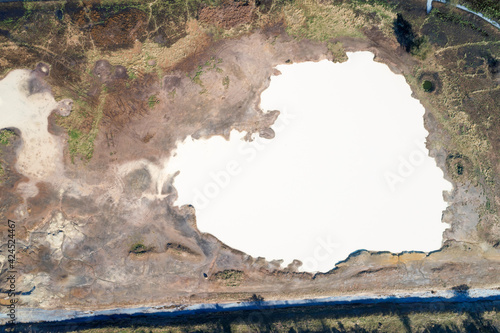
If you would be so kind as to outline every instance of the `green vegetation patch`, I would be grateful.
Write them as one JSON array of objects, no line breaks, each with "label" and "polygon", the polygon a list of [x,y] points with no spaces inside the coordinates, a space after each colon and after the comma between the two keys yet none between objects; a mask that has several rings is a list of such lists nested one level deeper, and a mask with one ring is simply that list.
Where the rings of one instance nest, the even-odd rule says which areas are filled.
[{"label": "green vegetation patch", "polygon": [[156,95],[151,95],[148,99],[148,105],[150,108],[154,108],[155,106],[155,105],[159,103],[159,100]]},{"label": "green vegetation patch", "polygon": [[244,278],[244,274],[242,271],[229,269],[231,270],[226,270],[218,272],[214,274],[214,278],[217,280],[225,282],[226,286],[237,286],[241,284],[241,282]]},{"label": "green vegetation patch", "polygon": [[105,94],[101,94],[96,108],[92,108],[84,99],[77,99],[74,104],[74,111],[67,117],[60,117],[56,120],[58,124],[67,130],[69,138],[68,139],[68,147],[71,160],[74,164],[74,159],[79,156],[83,160],[89,161],[92,157],[94,152],[94,141],[97,136],[99,129],[99,125],[103,115],[103,109],[105,102],[106,96]]},{"label": "green vegetation patch", "polygon": [[[192,82],[199,85],[203,89],[199,92],[204,94],[207,90],[204,85],[200,77],[205,73],[210,71],[214,71],[218,73],[222,73],[223,69],[217,66],[223,62],[222,58],[217,58],[213,56],[203,64],[198,66],[196,70],[192,75],[185,74],[190,78]],[[229,86],[229,77],[227,83]],[[224,80],[223,83],[224,85]]]},{"label": "green vegetation patch", "polygon": [[201,76],[203,73],[203,69],[202,65],[199,65],[196,72],[195,72],[193,76],[188,75],[189,77],[192,81],[193,82],[199,85],[202,85]]},{"label": "green vegetation patch", "polygon": [[363,18],[356,15],[351,6],[344,4],[335,5],[314,0],[298,0],[284,7],[285,18],[287,27],[287,32],[291,35],[299,39],[309,39],[317,41],[327,41],[338,36],[361,37],[363,36],[360,30],[363,26],[365,22]]},{"label": "green vegetation patch", "polygon": [[154,248],[145,246],[143,243],[139,242],[135,243],[130,247],[129,253],[132,253],[138,255],[144,254],[151,251]]},{"label": "green vegetation patch", "polygon": [[287,32],[298,39],[309,39],[322,42],[331,40],[337,37],[354,37],[365,38],[362,29],[366,26],[371,24],[377,27],[386,35],[390,35],[392,22],[395,15],[391,6],[383,1],[337,1],[331,2],[316,0],[296,0],[284,6],[283,10],[285,17]]},{"label": "green vegetation patch", "polygon": [[6,146],[10,145],[11,141],[11,138],[15,137],[15,133],[12,131],[7,129],[3,129],[5,130],[0,131],[0,145]]},{"label": "green vegetation patch", "polygon": [[148,1],[132,0],[125,1],[121,0],[101,0],[95,4],[95,8],[98,9],[100,14],[106,18],[110,16],[118,14],[128,9],[132,9],[133,8],[144,11],[147,11],[149,6]]},{"label": "green vegetation patch", "polygon": [[71,140],[78,140],[80,138],[81,134],[78,130],[74,129],[70,130],[68,132],[70,139]]},{"label": "green vegetation patch", "polygon": [[225,76],[222,81],[222,84],[225,89],[228,89],[229,87],[230,81],[229,76]]},{"label": "green vegetation patch", "polygon": [[431,92],[434,88],[434,86],[432,82],[427,80],[423,82],[422,86],[424,90],[424,91],[429,92]]},{"label": "green vegetation patch", "polygon": [[130,80],[134,80],[137,79],[137,75],[134,71],[130,70],[132,71],[129,71],[128,75]]},{"label": "green vegetation patch", "polygon": [[496,0],[460,0],[459,2],[471,10],[482,13],[486,16],[498,21],[496,22],[500,21],[500,1]]}]

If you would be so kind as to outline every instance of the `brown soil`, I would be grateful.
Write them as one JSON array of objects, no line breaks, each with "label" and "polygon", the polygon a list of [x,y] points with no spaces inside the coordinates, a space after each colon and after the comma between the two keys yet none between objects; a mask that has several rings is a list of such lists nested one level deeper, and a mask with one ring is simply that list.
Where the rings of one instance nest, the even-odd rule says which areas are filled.
[{"label": "brown soil", "polygon": [[122,48],[132,47],[136,39],[140,39],[144,36],[146,29],[146,14],[140,10],[132,9],[128,9],[107,18],[103,12],[94,7],[85,7],[73,15],[73,20],[81,29],[90,31],[90,35],[94,44],[99,47],[104,49],[111,50]]},{"label": "brown soil", "polygon": [[148,92],[156,85],[157,77],[150,75],[145,75],[130,83],[125,79],[119,79],[108,85],[108,93],[103,110],[104,114],[103,123],[104,128],[109,129],[120,129],[134,119],[145,115],[149,112],[148,103]]},{"label": "brown soil", "polygon": [[216,7],[206,7],[202,8],[199,15],[199,19],[202,23],[214,25],[221,28],[228,29],[243,24],[251,23],[254,10],[253,3],[235,2],[228,2]]}]

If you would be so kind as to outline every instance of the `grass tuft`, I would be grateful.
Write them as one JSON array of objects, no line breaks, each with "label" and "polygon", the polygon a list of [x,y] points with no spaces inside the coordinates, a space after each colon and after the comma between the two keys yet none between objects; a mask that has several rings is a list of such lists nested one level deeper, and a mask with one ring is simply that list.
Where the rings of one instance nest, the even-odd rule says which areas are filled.
[{"label": "grass tuft", "polygon": [[14,132],[10,130],[6,129],[3,129],[5,130],[0,131],[0,144],[4,146],[6,146],[10,145],[11,138],[15,136]]}]

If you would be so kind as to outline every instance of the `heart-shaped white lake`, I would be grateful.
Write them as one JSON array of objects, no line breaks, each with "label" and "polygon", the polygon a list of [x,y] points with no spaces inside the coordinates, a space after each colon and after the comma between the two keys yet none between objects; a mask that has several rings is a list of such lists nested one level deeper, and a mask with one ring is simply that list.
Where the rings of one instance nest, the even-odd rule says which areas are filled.
[{"label": "heart-shaped white lake", "polygon": [[348,53],[349,60],[342,64],[325,61],[277,66],[282,75],[272,77],[270,87],[262,93],[261,108],[266,111],[279,109],[281,113],[273,126],[276,136],[270,140],[257,137],[253,142],[242,141],[244,133],[233,131],[229,141],[217,136],[206,140],[187,139],[179,144],[174,156],[166,164],[169,174],[181,170],[174,183],[179,195],[175,205],[193,204],[199,229],[212,234],[228,245],[255,257],[262,256],[269,260],[283,258],[285,265],[296,259],[303,261],[303,271],[328,271],[351,253],[360,249],[397,252],[411,250],[428,251],[440,249],[446,225],[441,222],[441,215],[447,205],[442,196],[443,190],[451,190],[451,186],[425,147],[425,139],[428,134],[423,125],[424,108],[411,94],[411,90],[403,76],[393,74],[387,66],[373,61],[373,54],[369,52]]}]

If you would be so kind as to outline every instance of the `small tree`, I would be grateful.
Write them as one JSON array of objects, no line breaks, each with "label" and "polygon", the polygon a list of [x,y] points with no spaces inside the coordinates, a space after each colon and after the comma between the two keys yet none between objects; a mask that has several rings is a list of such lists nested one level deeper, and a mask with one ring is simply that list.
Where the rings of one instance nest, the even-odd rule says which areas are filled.
[{"label": "small tree", "polygon": [[460,284],[462,285],[458,285],[451,288],[455,293],[460,294],[464,294],[468,292],[470,288],[467,284]]},{"label": "small tree", "polygon": [[424,91],[429,92],[431,92],[433,89],[434,88],[432,82],[427,80],[423,82],[423,87]]},{"label": "small tree", "polygon": [[260,295],[254,294],[247,300],[251,301],[249,302],[260,303],[264,301],[264,298]]},{"label": "small tree", "polygon": [[401,14],[397,14],[397,18],[393,21],[393,30],[400,45],[405,48],[406,52],[410,52],[412,48],[416,45],[416,38],[411,25],[408,21],[405,20]]},{"label": "small tree", "polygon": [[140,243],[136,243],[132,245],[129,252],[137,255],[142,254],[143,254],[149,251],[149,250],[144,244]]}]

